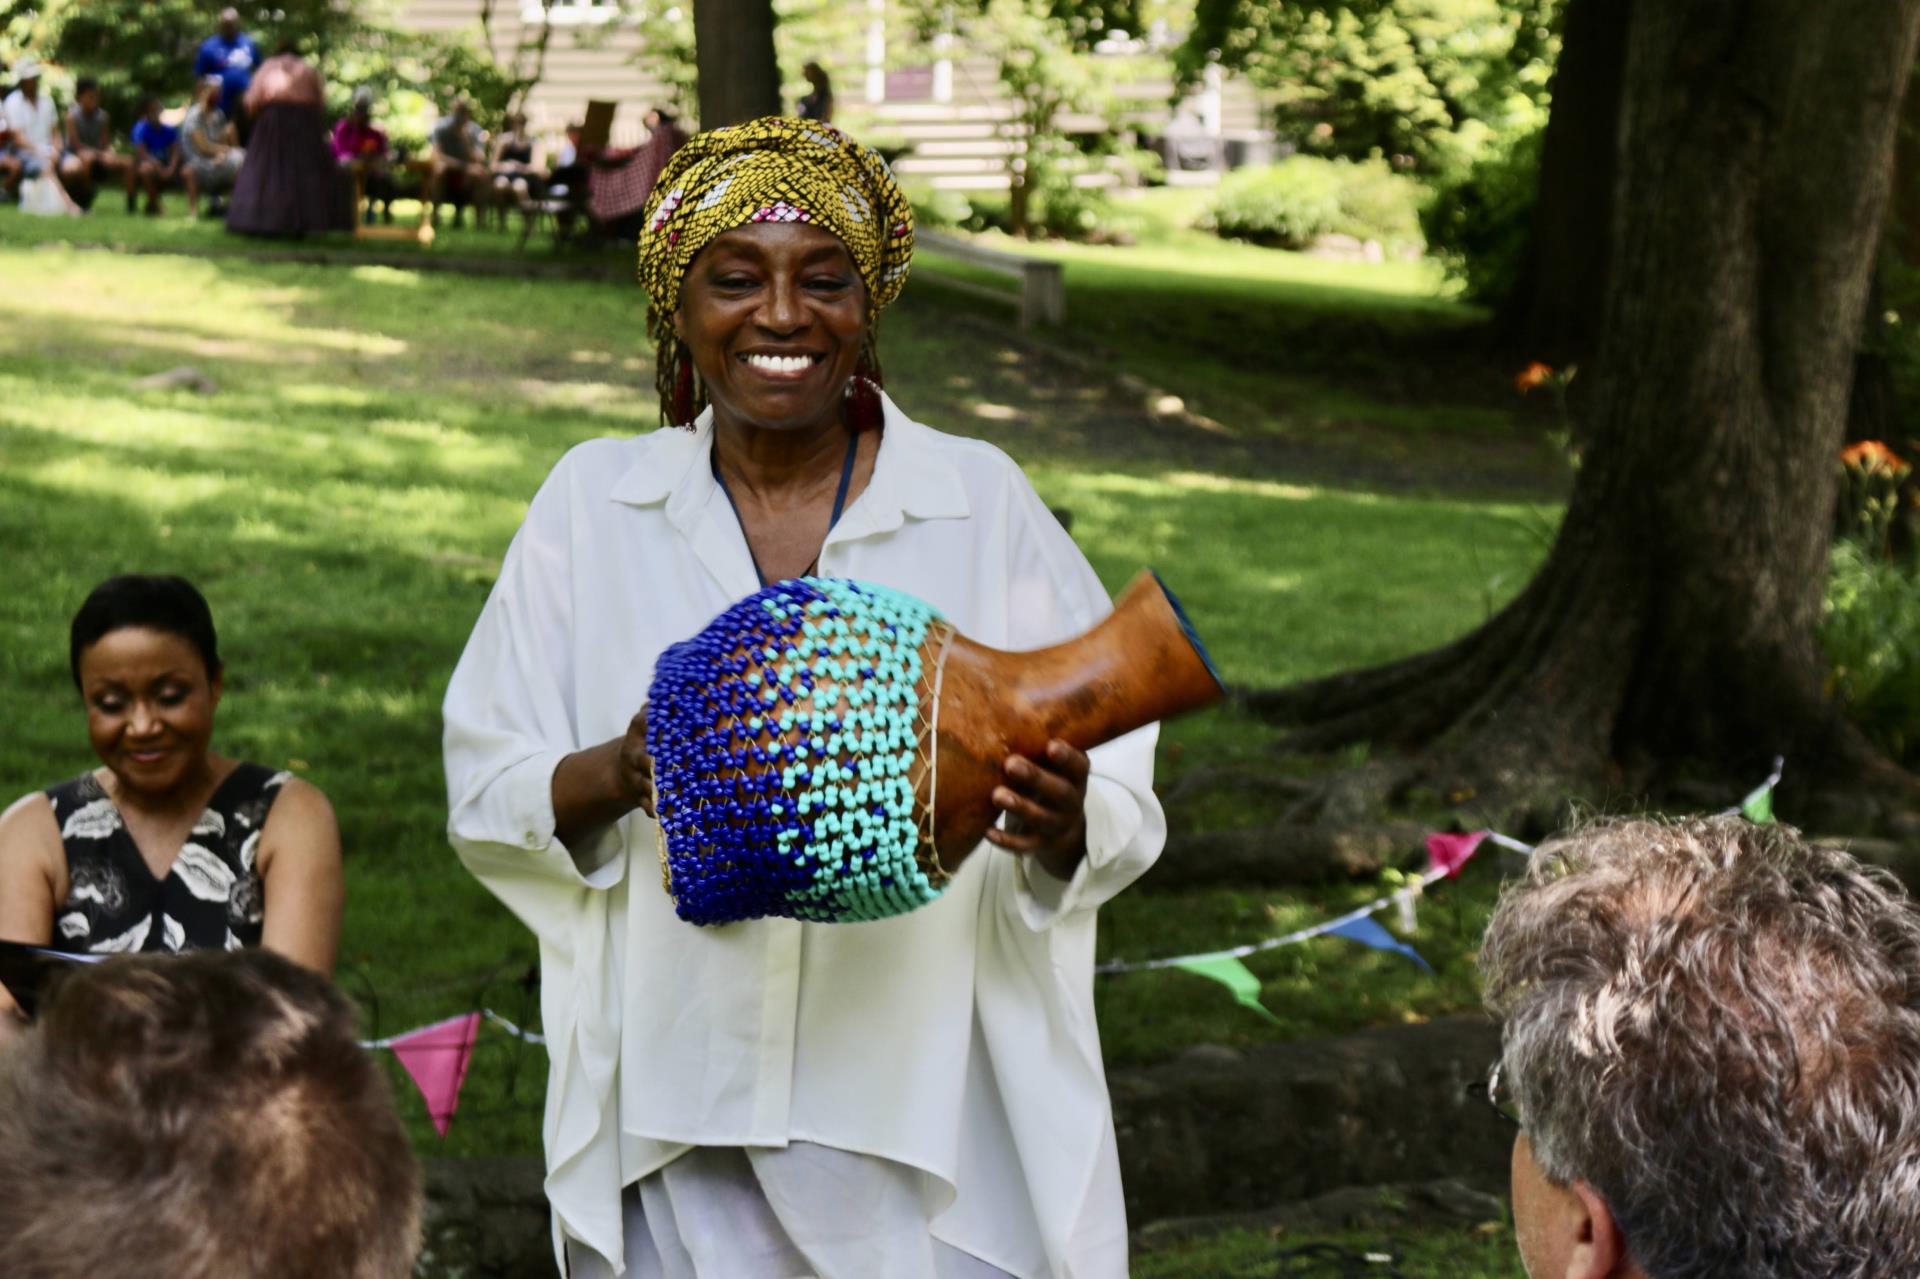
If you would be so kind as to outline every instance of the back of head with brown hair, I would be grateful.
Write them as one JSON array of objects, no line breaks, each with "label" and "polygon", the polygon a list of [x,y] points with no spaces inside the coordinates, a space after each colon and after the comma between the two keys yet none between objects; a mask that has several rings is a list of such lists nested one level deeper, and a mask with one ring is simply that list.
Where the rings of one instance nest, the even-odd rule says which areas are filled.
[{"label": "back of head with brown hair", "polygon": [[78,970],[60,985],[36,1026],[11,1050],[0,1052],[0,1254],[12,1279],[404,1279],[418,1247],[418,1168],[381,1073],[356,1040],[352,1007],[324,978],[267,951],[118,958]]}]

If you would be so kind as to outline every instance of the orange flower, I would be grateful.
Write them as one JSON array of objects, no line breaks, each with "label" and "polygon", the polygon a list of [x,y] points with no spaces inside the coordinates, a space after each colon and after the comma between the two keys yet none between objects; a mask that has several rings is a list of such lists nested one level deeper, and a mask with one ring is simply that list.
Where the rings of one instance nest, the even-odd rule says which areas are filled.
[{"label": "orange flower", "polygon": [[1882,442],[1875,440],[1865,440],[1849,445],[1840,452],[1840,460],[1843,465],[1857,468],[1865,472],[1885,471],[1897,475],[1903,475],[1910,470],[1909,465]]},{"label": "orange flower", "polygon": [[1514,377],[1514,385],[1519,394],[1524,395],[1546,383],[1554,374],[1553,367],[1537,361],[1531,363]]}]

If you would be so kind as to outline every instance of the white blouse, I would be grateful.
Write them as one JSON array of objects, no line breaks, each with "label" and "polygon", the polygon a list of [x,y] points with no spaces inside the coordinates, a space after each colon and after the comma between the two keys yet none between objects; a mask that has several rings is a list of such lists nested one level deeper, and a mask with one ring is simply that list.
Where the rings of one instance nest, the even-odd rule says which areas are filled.
[{"label": "white blouse", "polygon": [[[900,1162],[923,1171],[935,1237],[1023,1279],[1099,1279],[1126,1274],[1126,1233],[1116,1150],[1092,1003],[1095,908],[1150,867],[1165,839],[1164,817],[1151,789],[1152,725],[1092,752],[1085,861],[1065,884],[1024,858],[985,845],[967,860],[942,898],[910,915],[869,923],[811,924],[771,919],[704,929],[679,921],[660,881],[655,824],[639,811],[571,851],[555,839],[550,777],[565,754],[621,735],[646,696],[657,655],[760,586],[737,518],[710,473],[711,414],[690,430],[666,429],[633,439],[589,441],[566,454],[534,498],[451,682],[444,707],[451,840],[463,862],[533,930],[541,949],[543,1014],[551,1061],[544,1130],[557,1255],[571,1236],[622,1269],[622,1191],[696,1146],[780,1146],[805,1141]],[[827,536],[818,572],[881,583],[925,598],[972,639],[1011,651],[1041,647],[1083,632],[1111,608],[1091,568],[1013,462],[995,447],[917,425],[887,399],[884,434],[870,482]]]}]

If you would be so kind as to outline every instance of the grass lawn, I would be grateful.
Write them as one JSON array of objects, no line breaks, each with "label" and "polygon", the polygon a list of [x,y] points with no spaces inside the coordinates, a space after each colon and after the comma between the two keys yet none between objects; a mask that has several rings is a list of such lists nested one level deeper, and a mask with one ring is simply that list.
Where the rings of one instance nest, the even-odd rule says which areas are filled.
[{"label": "grass lawn", "polygon": [[[524,252],[517,247],[522,220],[514,214],[506,231],[492,225],[479,230],[469,216],[461,228],[452,228],[450,211],[440,214],[435,242],[424,246],[409,240],[357,240],[347,233],[330,233],[293,241],[261,240],[227,233],[223,220],[204,214],[198,219],[187,216],[184,195],[168,193],[162,217],[126,213],[119,198],[105,193],[84,218],[23,217],[12,205],[0,209],[0,244],[76,244],[142,252],[178,253],[206,256],[298,253],[307,257],[389,257],[399,261],[531,261],[539,263],[603,264],[613,269],[630,256],[624,246],[586,246],[582,241],[557,250],[549,233],[533,238]],[[413,200],[396,201],[394,227],[411,228],[419,222],[419,204]]]},{"label": "grass lawn", "polygon": [[[1465,330],[1482,317],[1476,309],[1452,300],[1440,266],[1428,260],[1353,263],[1275,251],[1217,237],[1192,227],[1209,194],[1203,190],[1159,188],[1118,195],[1115,223],[1139,242],[1125,249],[1058,242],[1023,242],[996,234],[980,236],[980,243],[1064,262],[1068,313],[1062,340],[1185,400],[1188,407],[1236,428],[1299,442],[1341,432],[1355,446],[1394,453],[1421,436],[1442,435],[1459,455],[1438,477],[1483,485],[1502,468],[1487,465],[1486,445],[1512,437],[1511,386],[1502,369],[1487,367],[1478,352],[1457,350]],[[928,254],[937,271],[1011,290],[1013,281]]]},{"label": "grass lawn", "polygon": [[1306,1248],[1333,1246],[1351,1257],[1365,1257],[1383,1269],[1389,1264],[1409,1279],[1525,1279],[1510,1225],[1490,1221],[1474,1228],[1396,1235],[1373,1232],[1348,1232],[1306,1235],[1274,1234],[1240,1230],[1142,1252],[1134,1257],[1133,1279],[1267,1279],[1276,1273],[1329,1274],[1350,1272],[1331,1270],[1323,1260],[1317,1268],[1275,1272],[1283,1256],[1307,1256]]},{"label": "grass lawn", "polygon": [[[230,665],[219,736],[227,752],[294,768],[329,792],[343,821],[350,889],[340,978],[383,1035],[484,1004],[528,1020],[532,942],[460,869],[445,844],[437,710],[446,680],[527,501],[551,464],[577,440],[651,428],[651,368],[638,289],[604,282],[471,277],[387,268],[73,251],[8,209],[0,216],[0,542],[11,550],[0,608],[0,668],[13,730],[0,741],[0,792],[12,797],[92,764],[64,665],[64,627],[86,589],[113,571],[182,571],[209,593]],[[923,421],[997,441],[1024,465],[1049,503],[1072,510],[1074,533],[1111,589],[1150,562],[1178,589],[1230,681],[1266,685],[1406,653],[1462,632],[1515,592],[1544,551],[1556,515],[1553,481],[1529,426],[1472,428],[1535,486],[1374,483],[1375,439],[1394,438],[1411,475],[1458,465],[1460,422],[1409,430],[1378,416],[1358,444],[1339,426],[1270,408],[1260,420],[1222,425],[1155,416],[1071,359],[1013,341],[996,322],[951,306],[937,285],[914,290],[887,320],[883,348],[895,397]],[[1332,940],[1255,958],[1278,1029],[1236,1008],[1224,991],[1175,972],[1108,978],[1098,989],[1103,1038],[1114,1061],[1153,1060],[1198,1042],[1260,1042],[1471,1008],[1470,954],[1496,881],[1490,863],[1433,892],[1416,941],[1440,975]],[[1377,894],[1375,884],[1290,893],[1128,893],[1103,917],[1102,954],[1146,957],[1258,939]],[[534,1152],[545,1061],[491,1032],[484,1037],[446,1153]],[[1271,759],[1266,730],[1224,711],[1174,724],[1162,738],[1165,775],[1208,762]],[[1328,298],[1402,295],[1407,323],[1457,324],[1458,307],[1418,296],[1397,268],[1313,264]],[[189,363],[219,384],[217,394],[136,388],[137,378]],[[1263,821],[1272,802],[1255,796],[1209,823]],[[1250,309],[1284,310],[1295,286],[1277,277]],[[399,1092],[422,1149],[437,1147],[416,1097]],[[1141,1273],[1237,1273],[1227,1259]]]}]

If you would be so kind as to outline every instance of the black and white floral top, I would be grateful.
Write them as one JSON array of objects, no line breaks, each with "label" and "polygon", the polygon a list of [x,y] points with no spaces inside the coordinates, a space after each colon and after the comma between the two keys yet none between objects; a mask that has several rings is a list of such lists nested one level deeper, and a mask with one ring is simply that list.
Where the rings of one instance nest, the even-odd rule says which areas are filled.
[{"label": "black and white floral top", "polygon": [[259,945],[262,933],[265,897],[255,864],[260,834],[273,803],[290,774],[243,762],[216,789],[165,877],[156,880],[127,829],[119,811],[92,771],[47,790],[61,832],[69,875],[69,892],[56,917],[53,947],[72,953],[172,952]]}]

